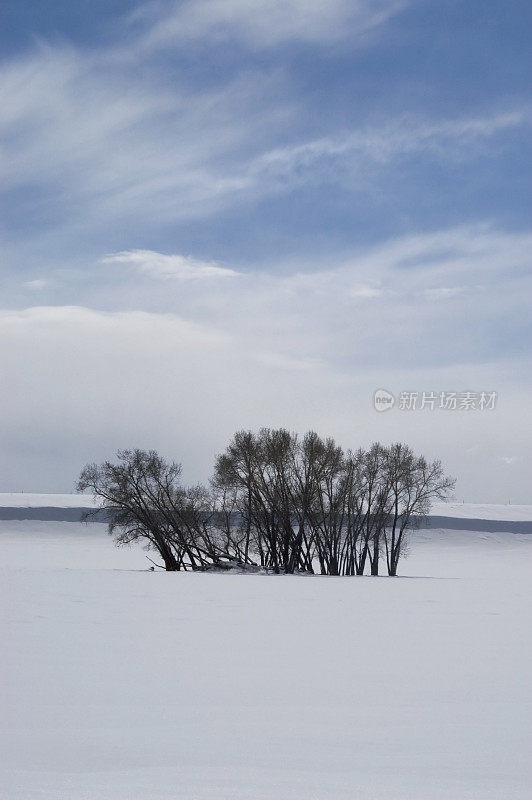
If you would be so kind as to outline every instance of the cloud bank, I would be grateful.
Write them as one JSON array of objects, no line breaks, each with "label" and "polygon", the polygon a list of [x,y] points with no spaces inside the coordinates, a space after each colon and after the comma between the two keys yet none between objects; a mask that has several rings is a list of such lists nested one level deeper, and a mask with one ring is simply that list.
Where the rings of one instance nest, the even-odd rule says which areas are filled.
[{"label": "cloud bank", "polygon": [[[0,331],[4,345],[3,381],[11,388],[2,401],[3,439],[7,452],[23,453],[9,488],[16,489],[33,460],[47,460],[50,489],[76,473],[84,461],[109,455],[121,446],[155,447],[184,461],[191,478],[207,479],[212,457],[237,428],[282,424],[301,431],[311,427],[336,436],[348,446],[401,438],[434,456],[440,455],[461,478],[459,490],[466,496],[487,496],[485,466],[490,466],[490,498],[504,501],[509,491],[526,491],[519,465],[528,445],[518,415],[523,364],[531,362],[525,348],[531,332],[524,312],[531,285],[527,268],[532,237],[504,234],[485,226],[407,237],[355,254],[325,271],[242,273],[236,281],[208,272],[199,280],[181,280],[182,256],[132,252],[105,259],[129,271],[119,291],[132,284],[132,295],[160,308],[166,294],[168,311],[125,310],[108,312],[79,306],[48,306],[0,312]],[[383,386],[397,395],[401,391],[498,390],[501,405],[494,413],[392,412],[382,416],[372,409],[373,391]],[[171,276],[180,290],[167,294]],[[100,302],[109,293],[100,286]],[[517,455],[508,461],[508,448]]]}]

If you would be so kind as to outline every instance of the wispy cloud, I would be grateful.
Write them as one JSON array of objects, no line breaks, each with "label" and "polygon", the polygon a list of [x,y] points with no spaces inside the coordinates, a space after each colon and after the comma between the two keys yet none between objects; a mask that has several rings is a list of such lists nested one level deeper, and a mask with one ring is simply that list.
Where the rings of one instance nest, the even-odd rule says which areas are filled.
[{"label": "wispy cloud", "polygon": [[369,299],[377,297],[382,294],[382,290],[378,288],[370,286],[355,286],[349,290],[349,296],[356,298]]},{"label": "wispy cloud", "polygon": [[315,182],[334,175],[339,179],[347,174],[367,176],[370,170],[374,176],[380,167],[389,165],[395,159],[412,154],[425,155],[442,159],[483,155],[478,148],[505,131],[530,124],[532,116],[527,110],[521,109],[513,112],[495,113],[480,117],[468,117],[452,120],[429,121],[411,115],[392,120],[380,127],[367,127],[285,147],[277,148],[262,154],[247,166],[247,177],[250,182],[268,181],[273,184],[289,180],[299,183],[309,180]]},{"label": "wispy cloud", "polygon": [[410,154],[443,160],[462,156],[477,158],[493,139],[529,123],[527,111],[498,112],[452,120],[428,120],[412,115],[391,120],[379,126],[366,126],[307,140],[296,134],[297,106],[281,73],[242,74],[213,89],[192,90],[147,77],[131,77],[122,63],[113,63],[108,53],[86,55],[70,50],[42,49],[31,57],[0,67],[0,91],[5,112],[0,127],[3,143],[3,189],[37,191],[44,209],[53,210],[64,225],[83,225],[84,229],[108,227],[112,220],[127,219],[131,224],[146,223],[146,209],[161,222],[210,217],[214,213],[304,186],[331,182],[348,182],[350,191],[363,192],[387,179],[394,162]]},{"label": "wispy cloud", "polygon": [[198,280],[205,279],[233,277],[239,275],[237,271],[220,265],[214,262],[208,262],[177,254],[173,255],[167,255],[147,250],[129,250],[106,256],[102,259],[102,263],[111,264],[125,264],[133,267],[142,273],[158,279]]},{"label": "wispy cloud", "polygon": [[441,287],[429,288],[424,291],[424,295],[427,300],[447,300],[469,291],[471,287],[463,286],[459,286],[449,287],[443,286]]},{"label": "wispy cloud", "polygon": [[49,286],[50,285],[50,281],[46,279],[35,279],[29,280],[24,282],[24,286],[28,289],[32,291],[40,291]]},{"label": "wispy cloud", "polygon": [[[61,218],[83,217],[85,225],[112,217],[143,214],[149,202],[160,217],[175,219],[207,213],[217,204],[218,198],[238,189],[231,181],[231,166],[254,150],[285,112],[282,104],[273,109],[271,95],[276,80],[258,75],[238,77],[218,89],[192,92],[175,85],[171,89],[158,80],[131,78],[124,66],[108,64],[107,58],[45,48],[31,57],[0,68],[0,90],[3,105],[9,110],[0,126],[3,143],[3,189],[39,186],[47,204],[61,208]],[[245,118],[235,113],[245,107]]]},{"label": "wispy cloud", "polygon": [[229,39],[254,48],[267,48],[288,42],[305,42],[313,44],[325,44],[349,38],[351,45],[411,4],[412,0],[316,0],[255,0],[251,3],[247,0],[187,0],[170,5],[152,4],[137,10],[131,20],[151,23],[143,36],[144,47],[153,48],[200,39],[223,43]]}]

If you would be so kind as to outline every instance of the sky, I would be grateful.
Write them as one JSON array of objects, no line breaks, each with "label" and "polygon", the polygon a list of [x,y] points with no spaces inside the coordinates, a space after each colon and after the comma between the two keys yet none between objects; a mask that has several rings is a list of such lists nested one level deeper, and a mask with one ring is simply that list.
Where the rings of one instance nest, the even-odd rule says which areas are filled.
[{"label": "sky", "polygon": [[[23,0],[0,3],[0,83],[2,298],[0,311],[1,491],[71,492],[84,463],[112,458],[118,448],[153,448],[182,463],[186,481],[209,480],[214,459],[236,430],[273,426],[334,436],[346,449],[403,440],[431,459],[437,457],[457,480],[455,498],[471,502],[532,503],[531,437],[531,122],[531,3],[466,0],[198,0],[137,3],[120,0]],[[382,413],[373,407],[376,389],[392,393],[395,405]]]}]

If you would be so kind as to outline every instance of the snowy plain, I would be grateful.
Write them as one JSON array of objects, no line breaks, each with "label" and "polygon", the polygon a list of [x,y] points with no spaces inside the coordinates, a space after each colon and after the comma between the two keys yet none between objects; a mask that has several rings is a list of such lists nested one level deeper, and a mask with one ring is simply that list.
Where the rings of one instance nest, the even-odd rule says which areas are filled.
[{"label": "snowy plain", "polygon": [[102,524],[5,520],[0,521],[2,644],[0,715],[0,797],[5,800],[407,800],[528,800],[532,795],[532,683],[531,679],[532,535],[434,530],[417,532],[399,578],[348,578],[151,572],[142,548],[116,549]]}]

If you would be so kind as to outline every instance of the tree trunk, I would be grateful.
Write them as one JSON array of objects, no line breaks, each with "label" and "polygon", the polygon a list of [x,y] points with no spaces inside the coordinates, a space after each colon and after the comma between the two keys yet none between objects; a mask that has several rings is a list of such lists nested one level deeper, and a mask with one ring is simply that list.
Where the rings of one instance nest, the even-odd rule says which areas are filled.
[{"label": "tree trunk", "polygon": [[162,539],[157,539],[157,547],[162,558],[164,562],[166,571],[179,571],[179,565],[178,561],[175,556],[168,544]]},{"label": "tree trunk", "polygon": [[370,565],[370,572],[372,576],[379,576],[380,545],[380,532],[373,537],[372,547],[369,553]]}]

